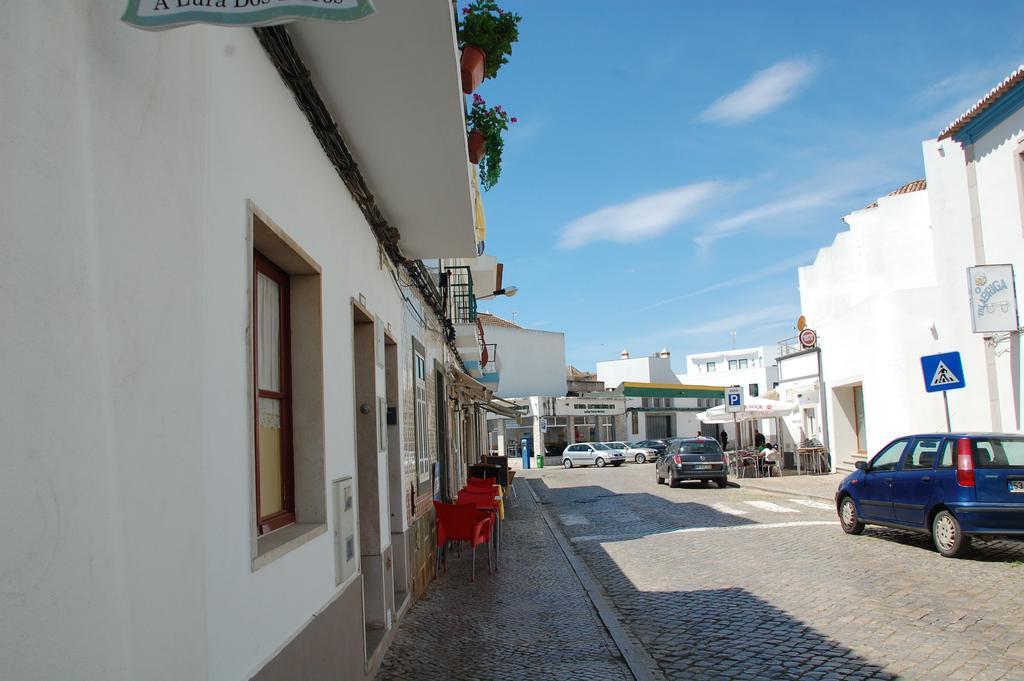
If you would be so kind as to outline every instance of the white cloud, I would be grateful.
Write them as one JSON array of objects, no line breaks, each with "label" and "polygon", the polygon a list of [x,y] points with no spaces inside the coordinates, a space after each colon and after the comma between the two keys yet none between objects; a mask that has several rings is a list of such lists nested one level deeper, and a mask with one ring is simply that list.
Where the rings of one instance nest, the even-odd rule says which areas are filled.
[{"label": "white cloud", "polygon": [[839,198],[842,192],[836,189],[827,188],[823,190],[805,193],[789,199],[762,204],[731,217],[716,222],[693,238],[695,243],[704,248],[750,224],[799,211],[831,204]]},{"label": "white cloud", "polygon": [[742,276],[728,278],[720,282],[700,289],[694,290],[675,296],[638,308],[632,309],[631,313],[647,311],[664,305],[699,296],[723,289],[765,281],[771,281],[770,277],[793,270],[798,267],[809,264],[817,254],[818,250],[811,250],[762,268]]},{"label": "white cloud", "polygon": [[627,243],[654,237],[663,234],[676,224],[693,214],[721,189],[720,183],[710,181],[685,185],[669,190],[649,195],[627,202],[604,207],[574,220],[564,226],[560,232],[559,246],[564,249],[576,249],[591,242],[604,240],[619,243]]},{"label": "white cloud", "polygon": [[783,322],[790,319],[795,319],[799,313],[798,308],[792,305],[777,304],[732,314],[697,324],[678,328],[668,334],[668,338],[708,334],[723,333],[746,330],[772,322]]},{"label": "white cloud", "polygon": [[794,96],[816,73],[817,67],[812,61],[799,59],[780,62],[755,74],[740,88],[718,99],[701,114],[701,120],[726,123],[738,123],[747,121],[776,109]]}]

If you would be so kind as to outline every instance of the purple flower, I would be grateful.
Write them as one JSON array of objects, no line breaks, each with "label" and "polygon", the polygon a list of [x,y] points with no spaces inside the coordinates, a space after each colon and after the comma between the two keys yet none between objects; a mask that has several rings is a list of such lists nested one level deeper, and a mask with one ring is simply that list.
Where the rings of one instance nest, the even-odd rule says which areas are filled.
[{"label": "purple flower", "polygon": [[518,122],[518,118],[517,117],[513,117],[509,120],[511,120],[511,123],[516,123]]}]

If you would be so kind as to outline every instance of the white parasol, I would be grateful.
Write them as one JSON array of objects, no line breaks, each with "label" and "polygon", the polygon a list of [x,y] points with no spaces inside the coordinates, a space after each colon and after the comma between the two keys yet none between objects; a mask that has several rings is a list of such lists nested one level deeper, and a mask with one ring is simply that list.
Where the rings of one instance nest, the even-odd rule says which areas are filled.
[{"label": "white parasol", "polygon": [[739,421],[759,420],[786,416],[797,412],[799,408],[798,403],[773,400],[765,398],[747,396],[742,411],[734,412],[726,412],[725,405],[720,405],[702,412],[697,415],[698,420],[703,423],[733,423]]}]

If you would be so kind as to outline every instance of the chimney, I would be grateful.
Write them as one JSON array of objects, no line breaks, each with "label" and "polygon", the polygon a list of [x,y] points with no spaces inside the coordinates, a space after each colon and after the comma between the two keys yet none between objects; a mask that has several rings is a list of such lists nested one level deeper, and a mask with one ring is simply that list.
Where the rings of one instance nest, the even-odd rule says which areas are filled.
[{"label": "chimney", "polygon": [[623,359],[629,359],[630,355],[628,349],[623,349],[621,353],[620,354],[620,358]]},{"label": "chimney", "polygon": [[670,353],[667,349],[667,347],[663,347],[659,354],[660,358],[668,358],[670,357]]}]

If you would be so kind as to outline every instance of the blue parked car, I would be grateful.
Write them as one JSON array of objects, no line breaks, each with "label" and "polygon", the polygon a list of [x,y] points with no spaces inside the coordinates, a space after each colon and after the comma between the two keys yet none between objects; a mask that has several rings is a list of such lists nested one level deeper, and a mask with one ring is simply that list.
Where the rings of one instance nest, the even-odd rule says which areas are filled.
[{"label": "blue parked car", "polygon": [[841,525],[847,534],[860,534],[867,523],[929,533],[940,555],[956,558],[969,548],[971,536],[1024,536],[1024,436],[1017,434],[942,433],[908,436],[894,440],[868,462],[857,462],[857,469],[840,483],[835,499]]}]

